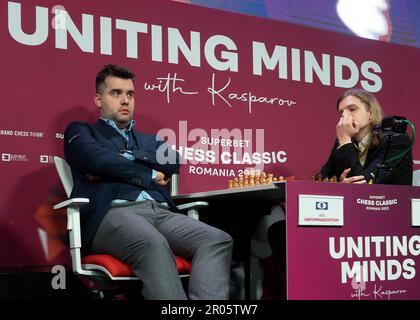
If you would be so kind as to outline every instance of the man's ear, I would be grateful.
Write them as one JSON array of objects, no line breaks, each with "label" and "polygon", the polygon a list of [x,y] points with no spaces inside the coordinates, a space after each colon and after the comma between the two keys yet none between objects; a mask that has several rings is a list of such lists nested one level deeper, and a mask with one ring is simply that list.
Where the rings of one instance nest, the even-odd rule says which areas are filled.
[{"label": "man's ear", "polygon": [[97,92],[94,96],[94,102],[97,107],[100,108],[102,107],[101,100],[101,95],[98,93]]}]

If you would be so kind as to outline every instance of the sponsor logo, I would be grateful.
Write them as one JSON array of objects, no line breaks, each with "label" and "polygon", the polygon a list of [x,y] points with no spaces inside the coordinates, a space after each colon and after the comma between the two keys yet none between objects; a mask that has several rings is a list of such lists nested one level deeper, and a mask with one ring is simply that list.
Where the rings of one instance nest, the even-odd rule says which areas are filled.
[{"label": "sponsor logo", "polygon": [[43,163],[48,163],[48,155],[41,155],[40,158],[40,162]]},{"label": "sponsor logo", "polygon": [[53,156],[49,155],[40,155],[40,163],[54,163],[54,161]]},{"label": "sponsor logo", "polygon": [[364,206],[366,210],[375,212],[378,211],[389,211],[391,207],[397,205],[398,203],[398,199],[394,198],[388,198],[384,195],[371,195],[367,198],[357,198],[356,200],[356,204]]},{"label": "sponsor logo", "polygon": [[11,156],[10,154],[2,153],[2,161],[11,161]]},{"label": "sponsor logo", "polygon": [[29,131],[21,130],[12,130],[0,129],[0,135],[5,136],[10,136],[25,137],[40,138],[44,138],[45,135],[44,132]]},{"label": "sponsor logo", "polygon": [[315,204],[316,210],[328,210],[328,202],[322,201],[317,202]]},{"label": "sponsor logo", "polygon": [[2,153],[1,160],[5,162],[27,162],[28,160],[26,155],[20,154],[16,154]]}]

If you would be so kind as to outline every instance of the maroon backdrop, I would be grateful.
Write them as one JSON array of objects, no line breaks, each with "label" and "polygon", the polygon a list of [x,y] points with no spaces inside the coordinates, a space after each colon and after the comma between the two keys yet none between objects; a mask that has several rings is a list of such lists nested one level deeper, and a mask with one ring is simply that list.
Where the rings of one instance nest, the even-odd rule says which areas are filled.
[{"label": "maroon backdrop", "polygon": [[[0,190],[0,265],[50,264],[64,259],[61,242],[63,218],[52,214],[52,205],[64,196],[52,162],[52,155],[62,155],[62,133],[71,120],[95,121],[98,112],[93,103],[94,81],[97,71],[106,63],[122,64],[133,69],[136,74],[136,127],[144,131],[161,134],[177,147],[189,147],[186,160],[181,177],[181,193],[228,187],[229,175],[239,174],[256,163],[233,164],[217,163],[220,158],[226,159],[266,152],[267,164],[254,167],[274,175],[293,176],[300,180],[307,180],[317,172],[327,157],[334,140],[337,117],[335,102],[337,95],[348,86],[363,86],[375,92],[387,115],[403,115],[416,124],[420,118],[416,105],[420,99],[417,73],[420,69],[420,53],[419,49],[368,40],[289,24],[167,1],[150,2],[122,0],[117,4],[96,0],[66,2],[65,7],[54,7],[56,2],[47,0],[25,1],[0,1],[0,30],[2,73],[0,80],[3,114],[0,120],[1,181]],[[200,137],[226,138],[245,143],[242,147],[212,147]],[[261,63],[260,52],[255,48],[266,49],[266,63]],[[199,147],[208,156],[210,164],[200,159]],[[278,55],[280,67],[268,59],[273,53]],[[420,159],[420,155],[415,145],[414,159]],[[341,69],[338,62],[346,65]]]}]

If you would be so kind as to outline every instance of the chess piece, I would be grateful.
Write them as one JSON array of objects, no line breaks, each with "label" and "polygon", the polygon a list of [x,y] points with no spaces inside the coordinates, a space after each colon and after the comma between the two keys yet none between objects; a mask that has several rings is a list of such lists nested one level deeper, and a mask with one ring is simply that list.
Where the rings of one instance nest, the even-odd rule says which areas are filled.
[{"label": "chess piece", "polygon": [[249,182],[251,187],[253,187],[255,184],[254,178],[252,177]]},{"label": "chess piece", "polygon": [[313,181],[319,182],[322,181],[322,175],[319,173],[318,173],[313,177]]}]

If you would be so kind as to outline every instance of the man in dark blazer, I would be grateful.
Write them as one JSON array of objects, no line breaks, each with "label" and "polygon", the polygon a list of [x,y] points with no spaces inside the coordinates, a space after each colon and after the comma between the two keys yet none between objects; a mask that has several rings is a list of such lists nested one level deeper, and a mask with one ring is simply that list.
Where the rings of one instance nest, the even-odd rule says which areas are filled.
[{"label": "man in dark blazer", "polygon": [[[133,117],[134,107],[134,74],[128,69],[114,65],[107,65],[97,74],[94,101],[100,112],[100,119],[94,124],[79,122],[72,122],[65,131],[64,146],[65,157],[71,168],[74,181],[71,197],[85,197],[90,199],[90,203],[81,209],[82,246],[91,253],[106,253],[114,256],[131,266],[134,272],[141,280],[143,284],[142,294],[147,299],[228,299],[230,264],[232,252],[232,238],[225,232],[176,212],[176,208],[165,187],[171,175],[179,172],[179,155],[157,136],[143,133],[135,130]],[[174,254],[192,262],[191,275],[189,282],[188,297],[184,292],[175,263]]]},{"label": "man in dark blazer", "polygon": [[[331,178],[336,175],[338,181],[346,183],[366,183],[411,185],[413,172],[412,155],[410,147],[410,139],[406,133],[386,137],[381,133],[373,130],[383,120],[383,111],[374,95],[362,89],[352,89],[342,93],[337,102],[337,108],[340,118],[336,128],[337,139],[328,159],[321,170],[321,176]],[[386,164],[382,169],[377,167],[382,164]]]}]

